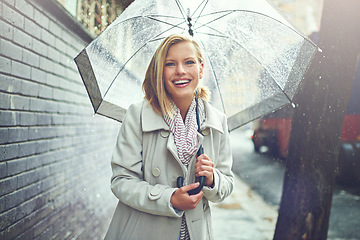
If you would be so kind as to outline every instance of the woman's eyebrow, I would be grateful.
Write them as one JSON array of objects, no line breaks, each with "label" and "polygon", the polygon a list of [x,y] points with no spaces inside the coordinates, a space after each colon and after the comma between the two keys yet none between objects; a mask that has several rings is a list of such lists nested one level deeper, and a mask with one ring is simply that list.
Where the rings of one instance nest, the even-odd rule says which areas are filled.
[{"label": "woman's eyebrow", "polygon": [[[193,60],[196,58],[194,57],[187,57],[183,59],[183,60],[187,61],[185,60]],[[177,60],[170,58],[166,58],[165,61],[177,61]]]}]

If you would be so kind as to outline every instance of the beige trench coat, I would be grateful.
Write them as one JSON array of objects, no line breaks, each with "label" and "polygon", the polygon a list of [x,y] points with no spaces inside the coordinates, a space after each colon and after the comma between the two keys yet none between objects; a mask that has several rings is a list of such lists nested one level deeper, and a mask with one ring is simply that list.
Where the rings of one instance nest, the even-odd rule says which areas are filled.
[{"label": "beige trench coat", "polygon": [[[176,180],[178,176],[184,176],[184,185],[194,182],[194,174],[195,156],[191,161],[187,170],[179,159],[174,141],[174,137],[162,116],[156,113],[149,103],[145,100],[130,106],[120,130],[117,142],[111,163],[113,172],[111,187],[113,192],[119,201],[105,239],[140,240],[144,239],[149,240],[156,239],[177,240],[180,232],[181,218],[184,212],[173,208],[170,202],[170,198],[176,189]],[[188,228],[192,240],[213,239],[211,223],[211,215],[208,201],[219,202],[229,196],[233,188],[232,157],[226,118],[224,114],[212,107],[209,103],[205,103],[206,118],[201,127],[202,134],[199,134],[199,142],[203,145],[205,154],[214,162],[214,179],[215,183],[213,188],[203,187],[204,196],[195,209],[185,211]]]}]

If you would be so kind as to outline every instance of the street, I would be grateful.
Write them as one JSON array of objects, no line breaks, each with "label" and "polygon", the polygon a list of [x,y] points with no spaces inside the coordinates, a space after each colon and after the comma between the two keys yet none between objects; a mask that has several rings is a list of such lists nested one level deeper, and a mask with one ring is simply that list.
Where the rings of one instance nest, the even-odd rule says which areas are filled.
[{"label": "street", "polygon": [[[234,160],[233,171],[251,187],[256,192],[263,197],[266,202],[279,208],[282,193],[283,179],[285,168],[283,163],[278,159],[274,159],[270,156],[264,153],[260,154],[254,152],[253,144],[250,138],[251,134],[251,130],[245,127],[231,132],[231,138]],[[328,235],[328,239],[333,240],[351,240],[360,239],[360,232],[358,227],[360,220],[360,189],[353,187],[336,185],[334,191],[330,220]]]}]

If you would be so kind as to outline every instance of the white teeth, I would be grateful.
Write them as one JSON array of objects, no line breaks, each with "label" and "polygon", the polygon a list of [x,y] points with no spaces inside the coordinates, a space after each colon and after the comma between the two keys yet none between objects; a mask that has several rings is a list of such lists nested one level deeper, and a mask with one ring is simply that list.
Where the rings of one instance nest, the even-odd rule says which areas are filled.
[{"label": "white teeth", "polygon": [[190,80],[179,80],[172,82],[176,85],[183,84],[190,82]]}]

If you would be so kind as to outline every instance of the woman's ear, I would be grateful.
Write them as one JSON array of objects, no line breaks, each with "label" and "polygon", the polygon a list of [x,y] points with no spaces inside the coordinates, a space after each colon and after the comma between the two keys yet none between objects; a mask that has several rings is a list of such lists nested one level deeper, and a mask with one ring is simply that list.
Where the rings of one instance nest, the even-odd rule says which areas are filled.
[{"label": "woman's ear", "polygon": [[200,63],[200,67],[199,74],[200,79],[202,79],[204,70],[204,63],[202,63],[204,62]]}]

